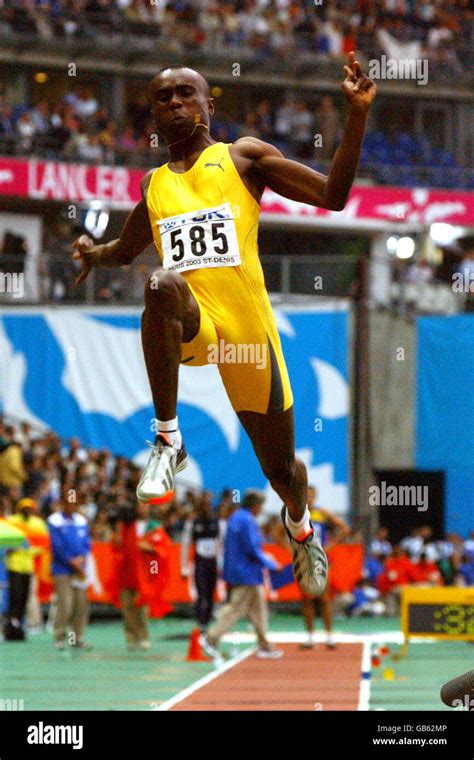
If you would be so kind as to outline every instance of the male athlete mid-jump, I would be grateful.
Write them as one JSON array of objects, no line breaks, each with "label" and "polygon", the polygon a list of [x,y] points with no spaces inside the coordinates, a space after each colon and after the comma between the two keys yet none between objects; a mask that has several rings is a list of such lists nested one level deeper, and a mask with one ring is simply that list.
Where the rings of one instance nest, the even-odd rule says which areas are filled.
[{"label": "male athlete mid-jump", "polygon": [[[327,582],[327,559],[312,526],[307,505],[307,475],[304,463],[295,456],[293,402],[288,374],[259,259],[257,238],[261,195],[266,186],[289,199],[332,210],[343,210],[356,172],[369,108],[377,88],[361,71],[360,64],[350,52],[342,88],[348,100],[348,117],[342,141],[336,152],[327,177],[298,162],[286,159],[277,148],[254,137],[243,137],[231,144],[213,141],[208,128],[215,105],[207,82],[199,73],[184,66],[160,70],[149,85],[156,131],[166,140],[170,156],[169,162],[147,173],[142,182],[143,197],[127,218],[119,239],[98,246],[85,234],[73,243],[73,258],[82,260],[82,270],[75,283],[82,283],[92,267],[114,267],[129,264],[154,241],[164,267],[151,274],[145,288],[145,308],[142,319],[142,343],[158,426],[152,452],[137,489],[138,499],[161,504],[173,499],[175,474],[186,467],[187,456],[176,416],[179,364],[200,365],[216,362],[229,399],[249,437],[266,478],[283,501],[282,517],[292,545],[294,574],[306,594],[322,594]],[[238,347],[253,345],[259,362],[243,360]],[[234,349],[235,361],[228,361],[227,349]]]}]

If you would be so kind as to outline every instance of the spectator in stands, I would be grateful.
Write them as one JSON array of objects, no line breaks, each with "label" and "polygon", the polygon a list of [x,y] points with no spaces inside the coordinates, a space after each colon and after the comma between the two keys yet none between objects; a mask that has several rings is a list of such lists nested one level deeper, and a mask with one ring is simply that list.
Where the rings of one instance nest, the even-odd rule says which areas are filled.
[{"label": "spectator in stands", "polygon": [[95,130],[100,133],[107,128],[108,124],[112,121],[109,110],[106,106],[101,106],[93,118],[93,122]]},{"label": "spectator in stands", "polygon": [[403,586],[411,582],[412,563],[399,545],[395,545],[391,555],[385,560],[384,569],[378,581],[377,587],[382,595],[382,600],[386,605],[386,610],[388,615],[397,615],[399,610],[401,590]]},{"label": "spectator in stands", "polygon": [[466,311],[474,311],[474,236],[468,236],[458,241],[458,245],[462,252],[462,259],[457,270],[458,275],[461,275],[463,289],[467,294],[466,307]]},{"label": "spectator in stands", "polygon": [[426,586],[438,586],[443,585],[443,578],[436,564],[428,559],[426,553],[422,552],[419,557],[417,562],[413,564],[410,573],[410,581],[412,584]]},{"label": "spectator in stands", "polygon": [[384,563],[386,556],[381,553],[371,553],[366,555],[364,563],[364,576],[369,580],[372,585],[376,587],[381,576],[384,570]]},{"label": "spectator in stands", "polygon": [[82,446],[79,438],[75,436],[69,440],[69,448],[65,445],[61,450],[61,455],[65,457],[67,462],[76,468],[78,462],[85,462],[88,457],[86,449]]},{"label": "spectator in stands", "polygon": [[77,133],[74,133],[65,148],[65,152],[72,158],[76,158],[85,162],[98,163],[104,161],[104,150],[101,141],[100,135],[93,133],[86,125],[81,125]]},{"label": "spectator in stands", "polygon": [[12,107],[5,103],[0,103],[0,138],[10,138],[14,137],[15,133],[15,129],[14,124],[12,117]]},{"label": "spectator in stands", "polygon": [[267,99],[262,101],[257,105],[255,113],[256,113],[256,125],[260,138],[267,141],[272,139],[273,131],[272,110],[270,101]]},{"label": "spectator in stands", "polygon": [[315,112],[315,123],[314,128],[317,135],[321,135],[322,144],[320,149],[316,145],[314,154],[317,159],[328,160],[332,158],[340,138],[342,130],[341,118],[338,111],[334,106],[333,98],[329,95],[324,95]]},{"label": "spectator in stands", "polygon": [[108,508],[100,508],[97,512],[95,517],[91,525],[91,536],[92,540],[100,542],[109,542],[112,538],[113,532],[110,524]]},{"label": "spectator in stands", "polygon": [[392,545],[388,539],[388,528],[380,526],[377,530],[374,539],[371,541],[369,549],[370,554],[375,555],[381,555],[385,557],[392,553]]},{"label": "spectator in stands", "polygon": [[66,106],[62,103],[57,103],[52,110],[50,128],[44,137],[43,142],[44,148],[49,151],[54,155],[63,152],[74,134],[79,130],[79,121],[75,116],[71,107]]},{"label": "spectator in stands", "polygon": [[248,112],[245,117],[244,122],[239,131],[239,136],[242,137],[250,136],[251,137],[260,137],[258,126],[257,115],[253,112]]},{"label": "spectator in stands", "polygon": [[467,586],[474,586],[474,557],[471,555],[463,555],[459,568],[458,577],[458,581],[460,585]]},{"label": "spectator in stands", "polygon": [[32,428],[29,422],[25,421],[21,422],[19,431],[16,434],[16,438],[22,447],[24,455],[26,454],[30,454],[31,450],[33,434]]},{"label": "spectator in stands", "polygon": [[434,276],[434,272],[432,268],[428,263],[425,258],[421,258],[410,265],[406,271],[406,281],[412,284],[425,284],[431,282]]},{"label": "spectator in stands", "polygon": [[140,93],[132,100],[128,104],[128,119],[133,126],[136,135],[143,135],[150,116],[150,106],[147,95],[144,93]]},{"label": "spectator in stands", "polygon": [[292,97],[287,96],[283,102],[276,111],[274,133],[277,140],[283,141],[285,145],[288,145],[290,141],[293,122],[295,115],[295,105]]},{"label": "spectator in stands", "polygon": [[375,31],[376,40],[382,51],[389,59],[421,59],[423,56],[423,43],[419,40],[407,40],[402,38],[403,32],[403,26],[400,24],[397,28],[393,28],[387,19],[382,19],[380,25]]},{"label": "spectator in stands", "polygon": [[23,453],[21,443],[16,439],[15,430],[12,426],[5,426],[5,447],[0,454],[0,484],[9,487],[22,487],[26,477],[23,459]]},{"label": "spectator in stands", "polygon": [[72,107],[75,114],[82,120],[88,120],[95,116],[99,108],[99,104],[92,92],[91,88],[87,87],[77,87],[65,96],[65,102]]},{"label": "spectator in stands", "polygon": [[131,153],[135,150],[137,143],[133,127],[131,123],[126,123],[123,132],[118,135],[117,140],[117,151],[125,153]]},{"label": "spectator in stands", "polygon": [[466,556],[474,558],[474,530],[472,530],[469,535],[469,537],[464,543],[464,549]]},{"label": "spectator in stands", "polygon": [[242,617],[248,616],[257,633],[259,648],[256,655],[263,658],[276,658],[281,656],[282,652],[272,647],[267,638],[267,607],[263,584],[263,568],[274,570],[279,568],[277,562],[266,555],[262,549],[262,538],[256,519],[262,510],[265,497],[259,491],[246,491],[241,506],[233,513],[228,522],[224,550],[224,570],[223,575],[230,588],[229,601],[218,613],[216,621],[200,639],[204,651],[216,660],[219,656],[217,646],[222,636]]},{"label": "spectator in stands", "polygon": [[43,456],[35,454],[32,458],[31,464],[26,473],[26,478],[24,482],[24,489],[25,495],[36,497],[38,494],[41,486],[46,478],[43,470],[44,460]]},{"label": "spectator in stands", "polygon": [[442,540],[437,542],[436,546],[438,555],[437,566],[442,576],[445,585],[450,585],[454,583],[458,572],[462,550],[459,546],[460,539],[455,534],[451,533]]},{"label": "spectator in stands", "polygon": [[4,518],[10,515],[10,501],[8,497],[8,490],[4,486],[0,486],[0,518]]},{"label": "spectator in stands", "polygon": [[86,518],[77,513],[77,502],[68,500],[69,492],[63,487],[60,509],[47,519],[50,534],[52,551],[52,573],[57,601],[57,607],[54,619],[54,629],[55,647],[61,651],[66,645],[66,635],[70,626],[71,632],[67,637],[67,642],[70,646],[85,649],[89,648],[83,639],[88,620],[88,609],[87,590],[88,586],[87,569],[87,562],[91,547],[89,526]]},{"label": "spectator in stands", "polygon": [[361,578],[352,593],[352,599],[351,603],[347,609],[347,615],[354,617],[365,616],[372,617],[384,615],[385,610],[385,606],[384,602],[380,600],[380,592],[373,586],[368,578]]},{"label": "spectator in stands", "polygon": [[103,149],[102,159],[109,163],[113,163],[115,159],[114,158],[118,143],[118,132],[117,125],[113,120],[109,120],[103,129],[99,132],[99,143]]},{"label": "spectator in stands", "polygon": [[404,538],[400,542],[401,549],[405,551],[412,560],[417,559],[420,555],[425,545],[426,531],[421,527],[417,527],[412,529],[409,536]]},{"label": "spectator in stands", "polygon": [[307,106],[306,102],[302,100],[298,100],[295,105],[295,112],[292,119],[291,133],[290,137],[292,149],[297,157],[302,158],[307,158],[311,156],[314,142],[314,126],[313,117]]},{"label": "spectator in stands", "polygon": [[33,145],[33,140],[36,133],[37,129],[30,112],[26,112],[21,115],[16,124],[15,129],[19,139],[18,145],[21,152],[31,152]]},{"label": "spectator in stands", "polygon": [[[45,521],[33,513],[37,510],[37,505],[31,498],[21,498],[16,505],[15,513],[7,518],[7,522],[20,529],[25,535],[25,546],[11,551],[7,552],[6,567],[8,571],[9,587],[9,605],[6,625],[4,630],[5,640],[25,640],[24,619],[35,570],[35,556],[45,549],[48,543],[48,532]],[[32,592],[36,595],[36,583]]]},{"label": "spectator in stands", "polygon": [[343,43],[344,41],[341,22],[335,19],[333,20],[328,20],[324,25],[324,34],[327,40],[328,52],[330,57],[335,58],[340,58],[343,54]]},{"label": "spectator in stands", "polygon": [[50,119],[49,104],[47,100],[41,100],[32,110],[30,114],[31,118],[36,130],[36,134],[45,134],[48,130],[50,126]]}]

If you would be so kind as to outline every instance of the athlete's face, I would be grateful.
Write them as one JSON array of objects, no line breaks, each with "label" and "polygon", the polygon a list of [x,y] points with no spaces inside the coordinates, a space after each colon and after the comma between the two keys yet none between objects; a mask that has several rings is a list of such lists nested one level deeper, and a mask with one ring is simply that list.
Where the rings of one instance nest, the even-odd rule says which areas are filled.
[{"label": "athlete's face", "polygon": [[210,116],[214,111],[214,103],[213,98],[209,97],[206,82],[197,72],[186,68],[166,70],[153,79],[150,86],[150,92],[153,118],[158,132],[164,136],[168,143],[186,138],[195,128],[196,123],[201,123],[209,126]]}]

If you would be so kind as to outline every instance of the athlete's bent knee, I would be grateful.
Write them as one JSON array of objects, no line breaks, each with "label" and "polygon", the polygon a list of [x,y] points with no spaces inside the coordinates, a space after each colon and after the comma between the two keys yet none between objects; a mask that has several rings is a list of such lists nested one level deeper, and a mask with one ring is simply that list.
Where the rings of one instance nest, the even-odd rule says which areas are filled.
[{"label": "athlete's bent knee", "polygon": [[146,304],[162,305],[169,309],[174,309],[181,311],[185,301],[185,283],[181,275],[173,271],[167,270],[155,270],[147,280],[145,288],[145,300]]},{"label": "athlete's bent knee", "polygon": [[274,484],[287,485],[291,483],[294,479],[296,474],[296,461],[294,457],[293,459],[289,459],[264,468],[264,473],[272,485]]}]

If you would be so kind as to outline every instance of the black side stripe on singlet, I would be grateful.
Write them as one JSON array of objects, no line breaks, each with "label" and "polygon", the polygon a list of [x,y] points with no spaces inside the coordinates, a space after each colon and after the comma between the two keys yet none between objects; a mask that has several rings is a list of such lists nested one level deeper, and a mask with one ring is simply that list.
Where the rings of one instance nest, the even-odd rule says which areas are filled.
[{"label": "black side stripe on singlet", "polygon": [[277,360],[270,340],[267,334],[267,343],[270,356],[271,368],[271,382],[269,402],[268,404],[267,413],[283,411],[284,401],[283,385]]},{"label": "black side stripe on singlet", "polygon": [[194,356],[190,356],[192,357],[189,357],[180,361],[180,363],[186,363],[192,360],[193,358],[194,360]]}]

